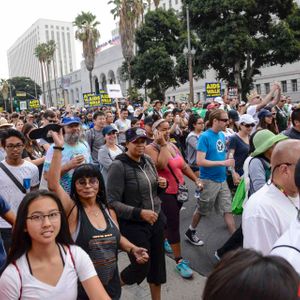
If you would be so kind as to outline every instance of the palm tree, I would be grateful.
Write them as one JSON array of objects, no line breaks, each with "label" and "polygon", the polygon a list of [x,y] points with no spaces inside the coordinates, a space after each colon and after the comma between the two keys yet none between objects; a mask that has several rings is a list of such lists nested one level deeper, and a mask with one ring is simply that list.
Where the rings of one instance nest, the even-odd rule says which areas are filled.
[{"label": "palm tree", "polygon": [[45,45],[46,45],[45,43],[41,43],[37,45],[34,51],[34,54],[38,59],[40,63],[41,69],[42,82],[43,94],[43,101],[46,105],[45,94],[45,88],[44,71],[44,65],[47,59],[46,49]]},{"label": "palm tree", "polygon": [[138,25],[138,21],[144,10],[144,5],[143,0],[111,0],[108,4],[114,4],[115,8],[110,11],[114,16],[114,18],[118,17],[120,18],[119,23],[119,30],[121,39],[122,53],[126,63],[127,67],[129,83],[128,89],[131,89],[132,86],[131,81],[131,65],[134,55],[134,38],[136,26]]},{"label": "palm tree", "polygon": [[95,57],[96,44],[100,37],[100,34],[97,27],[100,23],[96,20],[96,16],[89,12],[81,12],[75,19],[73,25],[77,27],[75,34],[75,38],[81,41],[83,46],[83,54],[85,62],[86,67],[89,72],[90,88],[91,93],[93,92],[92,77],[92,71],[94,67]]},{"label": "palm tree", "polygon": [[152,0],[154,1],[155,9],[159,9],[158,8],[160,1],[161,0]]},{"label": "palm tree", "polygon": [[[51,63],[54,59],[54,55],[56,48],[56,44],[54,40],[49,40],[46,44],[45,49],[46,47],[46,66],[48,78],[48,86],[49,102],[50,106],[53,106],[52,95],[51,90],[50,75],[50,71]],[[56,84],[56,77],[54,80]],[[57,91],[56,92],[57,94]]]},{"label": "palm tree", "polygon": [[9,85],[7,81],[8,80],[1,79],[0,82],[0,90],[3,98],[4,108],[6,112],[7,110],[7,102],[9,91]]}]

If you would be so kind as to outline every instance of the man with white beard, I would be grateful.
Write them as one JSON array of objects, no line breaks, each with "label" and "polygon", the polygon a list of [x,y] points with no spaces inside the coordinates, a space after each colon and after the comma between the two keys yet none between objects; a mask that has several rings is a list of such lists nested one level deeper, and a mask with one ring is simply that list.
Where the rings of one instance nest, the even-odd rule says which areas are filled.
[{"label": "man with white beard", "polygon": [[[74,169],[82,164],[92,162],[90,150],[87,142],[81,139],[81,126],[80,119],[76,117],[67,117],[62,120],[65,144],[60,150],[62,151],[62,171],[60,183],[66,192],[70,194],[71,184],[71,180]],[[53,143],[47,152],[46,157],[44,164],[43,176],[47,181],[47,174],[49,170],[55,146]]]}]

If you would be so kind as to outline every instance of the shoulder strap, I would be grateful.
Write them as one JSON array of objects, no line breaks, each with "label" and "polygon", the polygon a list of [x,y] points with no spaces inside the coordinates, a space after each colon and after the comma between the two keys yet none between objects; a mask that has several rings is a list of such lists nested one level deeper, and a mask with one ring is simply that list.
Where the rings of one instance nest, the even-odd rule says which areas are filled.
[{"label": "shoulder strap", "polygon": [[300,250],[295,247],[288,245],[279,245],[272,248],[272,250],[273,250],[277,248],[289,248],[294,250],[300,253]]},{"label": "shoulder strap", "polygon": [[177,184],[179,185],[179,181],[172,169],[169,165],[170,164],[167,164],[167,168],[168,168],[175,179]]},{"label": "shoulder strap", "polygon": [[17,179],[3,163],[1,161],[0,166],[0,167],[13,182],[20,190],[22,193],[26,194],[26,190],[23,186]]},{"label": "shoulder strap", "polygon": [[22,292],[22,279],[21,275],[20,270],[15,261],[13,262],[12,262],[16,269],[19,275],[21,285],[20,286],[20,291],[19,300],[21,300]]},{"label": "shoulder strap", "polygon": [[94,128],[92,128],[90,129],[91,133],[91,148],[90,146],[91,150],[90,148],[91,152],[92,153],[95,136],[95,133]]},{"label": "shoulder strap", "polygon": [[75,270],[77,274],[77,277],[78,275],[75,263],[74,257],[72,252],[71,249],[70,245],[67,245],[67,247],[69,251],[72,262]]}]

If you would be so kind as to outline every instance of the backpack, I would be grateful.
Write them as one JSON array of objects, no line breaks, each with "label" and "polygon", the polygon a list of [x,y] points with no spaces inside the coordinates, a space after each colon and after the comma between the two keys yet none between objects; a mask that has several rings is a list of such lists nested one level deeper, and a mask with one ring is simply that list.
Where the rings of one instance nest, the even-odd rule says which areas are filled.
[{"label": "backpack", "polygon": [[[242,214],[243,210],[243,206],[247,201],[250,195],[249,194],[251,183],[252,185],[251,179],[249,175],[249,166],[251,162],[254,157],[249,156],[245,161],[243,167],[244,172],[243,177],[240,182],[238,186],[232,202],[232,213],[238,215]],[[270,176],[270,171],[268,166],[264,160],[262,158],[256,157],[256,158],[260,160],[265,170],[266,182],[267,182]]]}]

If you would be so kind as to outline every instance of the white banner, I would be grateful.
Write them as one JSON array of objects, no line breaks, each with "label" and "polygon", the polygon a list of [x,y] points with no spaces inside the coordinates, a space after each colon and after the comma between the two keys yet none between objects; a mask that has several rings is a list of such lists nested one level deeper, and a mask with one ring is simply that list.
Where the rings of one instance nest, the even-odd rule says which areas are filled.
[{"label": "white banner", "polygon": [[120,84],[113,84],[109,85],[108,83],[107,88],[107,92],[110,98],[123,98],[123,96]]}]

